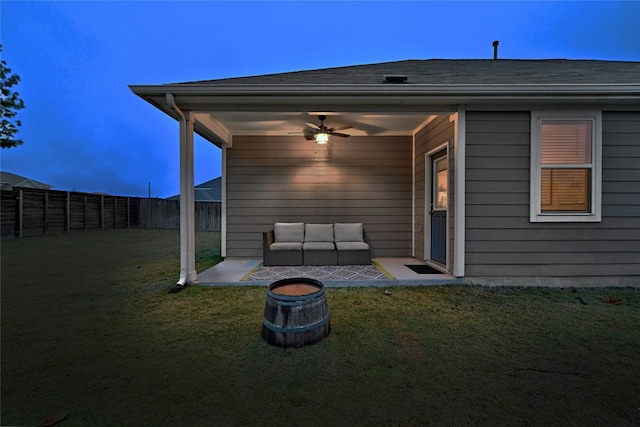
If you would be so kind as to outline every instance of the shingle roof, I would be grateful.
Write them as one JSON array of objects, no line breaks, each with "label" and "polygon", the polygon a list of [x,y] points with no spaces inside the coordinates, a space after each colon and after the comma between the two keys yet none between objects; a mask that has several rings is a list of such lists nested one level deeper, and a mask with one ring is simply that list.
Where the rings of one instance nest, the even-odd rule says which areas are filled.
[{"label": "shingle roof", "polygon": [[228,85],[273,85],[284,84],[288,85],[339,84],[351,85],[368,84],[392,84],[384,82],[384,75],[404,75],[408,77],[406,84],[430,84],[445,85],[468,84],[498,84],[502,85],[519,84],[640,84],[640,62],[553,59],[549,60],[453,60],[431,59],[429,60],[409,60],[282,73],[181,83],[185,85],[193,84]]},{"label": "shingle roof", "polygon": [[0,187],[5,188],[17,187],[30,188],[46,189],[50,189],[53,187],[51,185],[37,181],[32,179],[8,172],[0,172]]}]

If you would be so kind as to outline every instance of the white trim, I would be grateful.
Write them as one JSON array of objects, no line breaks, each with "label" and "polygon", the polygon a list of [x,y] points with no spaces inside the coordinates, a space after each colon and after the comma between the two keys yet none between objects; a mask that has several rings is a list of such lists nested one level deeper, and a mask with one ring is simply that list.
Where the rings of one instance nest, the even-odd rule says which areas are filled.
[{"label": "white trim", "polygon": [[194,114],[196,126],[201,134],[205,131],[201,128],[203,128],[211,134],[206,137],[206,139],[210,140],[216,137],[221,140],[225,144],[231,144],[231,132],[218,120],[214,118],[207,114],[201,113],[197,113],[199,114]]},{"label": "white trim", "polygon": [[457,277],[464,277],[465,271],[466,228],[466,192],[465,188],[466,178],[466,113],[465,106],[461,105],[456,113],[450,117],[455,121],[454,132],[454,168],[455,170],[454,183],[455,192],[454,197],[454,246],[453,250],[454,254],[452,274]]},{"label": "white trim", "polygon": [[171,93],[166,93],[165,98],[167,103],[179,117],[179,155],[180,167],[179,171],[180,179],[180,274],[177,285],[184,286],[197,280],[197,273],[195,269],[195,219],[194,186],[194,119],[189,111],[183,111],[176,105],[174,97]]},{"label": "white trim", "polygon": [[419,126],[414,129],[413,133],[414,139],[415,137],[419,131],[426,127],[426,126],[440,116],[437,114],[430,114],[427,119],[422,122]]},{"label": "white trim", "polygon": [[194,134],[193,129],[194,123],[188,111],[184,113],[185,119],[180,121],[180,193],[181,257],[181,278],[185,278],[187,283],[191,283],[197,280],[197,273],[195,269],[195,220],[194,197]]},{"label": "white trim", "polygon": [[[615,84],[418,84],[398,85],[362,84],[355,85],[343,84],[283,84],[261,85],[257,84],[227,85],[212,83],[187,83],[160,85],[130,85],[130,90],[139,95],[154,96],[169,92],[177,96],[196,96],[203,97],[215,95],[243,95],[243,103],[253,103],[260,96],[283,95],[303,96],[316,94],[345,96],[354,95],[385,95],[391,98],[402,96],[420,97],[426,95],[453,95],[482,96],[490,98],[509,96],[517,98],[528,96],[539,98],[543,96],[570,95],[589,95],[610,97],[618,95],[635,100],[640,92],[640,83]],[[270,103],[278,103],[273,98]]]},{"label": "white trim", "polygon": [[416,163],[417,159],[416,152],[416,132],[414,132],[412,136],[412,194],[411,235],[411,256],[414,257],[416,256],[416,193]]},{"label": "white trim", "polygon": [[[424,257],[424,261],[435,261],[431,259],[431,216],[430,218],[433,184],[433,179],[432,156],[439,152],[444,151],[447,158],[447,170],[449,175],[450,169],[449,165],[450,155],[450,140],[447,140],[425,153],[424,164],[425,162],[425,190],[424,223],[424,240],[423,245]],[[448,243],[450,238],[449,233],[449,227],[450,205],[448,202],[446,220],[447,218],[446,233],[447,249],[445,255],[445,264],[448,272],[449,268],[449,252]],[[448,197],[451,191],[448,186]]]},{"label": "white trim", "polygon": [[227,245],[227,166],[227,145],[223,145],[221,148],[222,153],[221,154],[221,202],[221,257],[226,259]]},{"label": "white trim", "polygon": [[[530,160],[530,222],[601,222],[602,182],[602,111],[532,111],[531,115]],[[592,135],[592,169],[591,186],[591,211],[587,213],[542,213],[540,203],[541,192],[540,183],[541,155],[540,149],[541,145],[540,124],[542,120],[564,120],[573,119],[587,120],[593,122]]]},{"label": "white trim", "polygon": [[431,256],[431,228],[430,207],[432,195],[432,168],[431,155],[436,152],[442,149],[442,146],[434,150],[425,153],[424,161],[425,167],[424,200],[425,200],[423,224],[424,224],[423,231],[423,247],[424,261],[429,261]]}]

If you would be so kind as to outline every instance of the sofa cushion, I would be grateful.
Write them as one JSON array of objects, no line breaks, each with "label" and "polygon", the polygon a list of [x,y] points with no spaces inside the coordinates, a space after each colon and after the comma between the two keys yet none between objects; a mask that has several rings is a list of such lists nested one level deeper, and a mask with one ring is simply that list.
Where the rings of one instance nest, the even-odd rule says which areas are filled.
[{"label": "sofa cushion", "polygon": [[333,224],[305,224],[304,239],[305,242],[334,242],[334,228]]},{"label": "sofa cushion", "polygon": [[336,250],[335,246],[333,242],[319,242],[315,241],[309,242],[305,241],[302,246],[304,250]]},{"label": "sofa cushion", "polygon": [[296,250],[301,251],[302,249],[302,242],[275,242],[268,246],[271,251],[277,251]]},{"label": "sofa cushion", "polygon": [[334,223],[335,242],[364,242],[363,229],[363,223]]},{"label": "sofa cushion", "polygon": [[275,223],[274,228],[274,238],[275,242],[298,242],[302,243],[304,240],[304,223]]},{"label": "sofa cushion", "polygon": [[363,250],[369,250],[369,246],[367,243],[363,242],[336,242],[336,248],[340,251]]}]

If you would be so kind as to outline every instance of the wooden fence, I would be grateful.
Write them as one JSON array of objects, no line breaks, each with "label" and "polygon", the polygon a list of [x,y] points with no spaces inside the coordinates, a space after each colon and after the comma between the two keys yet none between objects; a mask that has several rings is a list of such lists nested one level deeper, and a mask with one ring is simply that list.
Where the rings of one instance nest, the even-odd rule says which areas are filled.
[{"label": "wooden fence", "polygon": [[[131,220],[131,227],[148,228],[176,229],[180,229],[180,204],[178,200],[171,200],[152,198],[129,198],[130,202]],[[221,231],[221,202],[195,202],[195,227],[197,231]]]},{"label": "wooden fence", "polygon": [[[29,189],[25,188],[8,191],[1,191],[0,208],[0,233],[2,239],[31,236],[122,228],[154,228],[179,229],[179,200],[151,199],[48,190]],[[195,202],[195,221],[197,230],[220,231],[221,213],[219,202]]]}]

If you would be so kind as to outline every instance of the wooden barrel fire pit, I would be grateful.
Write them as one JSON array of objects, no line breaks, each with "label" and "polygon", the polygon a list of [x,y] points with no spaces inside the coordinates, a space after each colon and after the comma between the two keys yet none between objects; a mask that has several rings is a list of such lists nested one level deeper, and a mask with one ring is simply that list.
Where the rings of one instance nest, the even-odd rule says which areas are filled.
[{"label": "wooden barrel fire pit", "polygon": [[293,278],[275,281],[268,288],[263,320],[262,337],[269,344],[281,347],[300,347],[318,342],[330,334],[330,321],[324,286],[320,281],[308,278]]}]

